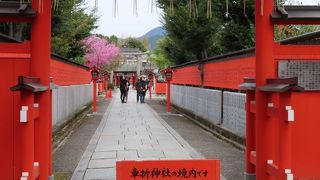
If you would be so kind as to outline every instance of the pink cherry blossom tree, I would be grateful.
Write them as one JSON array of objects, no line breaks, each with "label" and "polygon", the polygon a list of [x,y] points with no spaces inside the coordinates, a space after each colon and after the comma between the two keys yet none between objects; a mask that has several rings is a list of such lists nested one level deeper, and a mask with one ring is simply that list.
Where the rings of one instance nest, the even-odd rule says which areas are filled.
[{"label": "pink cherry blossom tree", "polygon": [[90,67],[100,67],[108,63],[113,60],[113,59],[119,55],[119,48],[117,47],[113,44],[107,43],[109,42],[105,39],[100,38],[94,35],[91,35],[82,41],[86,49],[85,60],[86,65]]}]

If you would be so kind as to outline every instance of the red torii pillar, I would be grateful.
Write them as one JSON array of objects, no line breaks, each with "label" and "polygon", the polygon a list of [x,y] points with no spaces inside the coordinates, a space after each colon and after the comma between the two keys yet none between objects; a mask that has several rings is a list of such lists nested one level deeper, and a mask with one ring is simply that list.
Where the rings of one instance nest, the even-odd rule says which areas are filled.
[{"label": "red torii pillar", "polygon": [[[270,19],[270,15],[273,11],[274,6],[274,2],[271,0],[264,1],[262,0],[255,0],[255,15],[256,59],[256,87],[260,86],[265,85],[267,78],[273,78],[276,76],[273,53],[274,37],[274,27]],[[256,124],[255,122],[256,130],[256,179],[261,180],[267,180],[272,178],[268,175],[265,168],[266,168],[267,160],[271,160],[275,159],[275,151],[274,134],[276,134],[274,124],[272,120],[267,118],[267,114],[268,94],[260,91],[257,87],[255,92],[256,102]]]},{"label": "red torii pillar", "polygon": [[[31,29],[31,65],[30,63],[31,76],[39,77],[42,85],[50,86],[50,64],[51,42],[51,0],[42,1],[41,5],[38,0],[32,0],[32,6],[35,11],[40,10],[39,6],[42,5],[42,11],[37,13],[37,18],[33,21]],[[38,120],[35,121],[35,149],[34,154],[35,158],[35,162],[39,162],[39,180],[47,180],[49,176],[52,176],[52,153],[51,149],[52,139],[52,122],[51,109],[51,100],[50,91],[48,90],[39,94],[35,99],[39,105],[39,111],[40,116]]]}]

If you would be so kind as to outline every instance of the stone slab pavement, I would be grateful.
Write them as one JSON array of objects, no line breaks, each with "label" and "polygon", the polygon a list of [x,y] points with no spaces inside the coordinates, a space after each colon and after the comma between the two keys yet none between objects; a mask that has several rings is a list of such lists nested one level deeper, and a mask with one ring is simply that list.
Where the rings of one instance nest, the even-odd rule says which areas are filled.
[{"label": "stone slab pavement", "polygon": [[71,179],[78,180],[83,179],[87,180],[92,179],[116,180],[116,161],[123,160],[157,160],[180,159],[204,159],[204,156],[196,151],[177,133],[164,121],[146,104],[141,104],[136,102],[136,92],[130,89],[128,101],[127,103],[121,103],[119,96],[120,96],[119,92],[114,93],[113,99],[108,108],[100,124],[90,142]]}]

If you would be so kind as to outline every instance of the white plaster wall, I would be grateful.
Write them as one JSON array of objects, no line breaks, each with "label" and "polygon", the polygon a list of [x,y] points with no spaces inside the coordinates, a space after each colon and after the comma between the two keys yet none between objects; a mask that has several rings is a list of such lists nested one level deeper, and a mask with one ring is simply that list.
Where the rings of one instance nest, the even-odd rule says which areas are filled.
[{"label": "white plaster wall", "polygon": [[222,125],[236,134],[242,137],[246,137],[246,113],[245,108],[246,94],[242,93],[228,92],[225,91],[223,94],[223,121]]},{"label": "white plaster wall", "polygon": [[69,120],[77,113],[85,108],[85,106],[92,102],[93,94],[93,89],[92,84],[83,84],[83,85],[61,86],[57,86],[57,88],[56,89],[52,89],[52,121],[53,129],[57,128],[63,124],[68,120]]},{"label": "white plaster wall", "polygon": [[221,98],[222,94],[220,90],[214,90],[194,87],[174,85],[171,85],[171,102],[175,105],[180,107],[191,112],[196,115],[201,117],[207,120],[212,123],[216,124],[220,124],[221,122]]},{"label": "white plaster wall", "polygon": [[[222,95],[222,90],[216,90],[194,87],[185,86],[177,85],[171,85],[171,103],[177,106],[189,111],[194,114],[201,117],[214,124],[218,124],[241,137],[245,137],[246,127],[246,118],[245,103],[246,95],[243,93],[239,93],[224,91]],[[223,112],[223,120],[220,119]],[[221,102],[222,98],[221,97],[223,94],[223,103]]]}]

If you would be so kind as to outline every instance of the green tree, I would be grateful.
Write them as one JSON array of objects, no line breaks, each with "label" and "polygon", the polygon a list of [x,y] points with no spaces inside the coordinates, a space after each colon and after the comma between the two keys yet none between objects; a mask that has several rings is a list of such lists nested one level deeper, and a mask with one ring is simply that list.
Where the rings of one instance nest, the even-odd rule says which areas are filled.
[{"label": "green tree", "polygon": [[[170,56],[174,57],[175,64],[177,64],[197,59],[200,60],[209,56],[246,48],[254,46],[254,2],[246,1],[245,7],[242,0],[227,1],[230,3],[226,7],[226,1],[222,0],[212,1],[212,17],[207,12],[207,1],[198,1],[192,0],[178,1],[174,1],[174,14],[170,14],[170,6],[168,0],[158,0],[159,7],[164,9],[164,13],[162,22],[164,27],[166,30],[171,43],[168,44],[166,52],[170,52]],[[197,2],[197,6],[190,4],[190,2]]]},{"label": "green tree", "polygon": [[117,36],[113,35],[110,36],[110,37],[100,34],[96,34],[97,37],[102,38],[107,40],[107,42],[115,45],[118,46],[119,40]]},{"label": "green tree", "polygon": [[[254,34],[255,30],[254,25],[254,1],[247,1],[244,7],[243,0],[239,0],[227,1],[230,3],[226,6],[224,1],[219,0],[220,4],[217,5],[216,11],[215,15],[219,18],[222,23],[222,27],[219,31],[220,36],[218,39],[221,50],[221,53],[226,53],[232,51],[240,50],[249,48],[254,46]],[[226,8],[227,8],[228,7],[228,13]]]},{"label": "green tree", "polygon": [[[168,44],[166,52],[170,52],[170,56],[174,57],[176,63],[181,63],[197,59],[202,59],[208,56],[208,50],[211,45],[212,40],[220,27],[219,21],[216,17],[207,18],[206,10],[207,1],[197,1],[197,9],[193,8],[190,9],[188,5],[188,1],[183,1],[175,2],[174,10],[174,14],[170,14],[170,10],[169,1],[163,0],[158,1],[160,7],[164,8],[164,14],[162,20],[163,25],[167,32],[167,35],[170,40],[170,44]],[[167,49],[172,47],[173,49]]]},{"label": "green tree", "polygon": [[170,40],[167,38],[163,38],[165,39],[160,39],[157,43],[157,48],[154,50],[149,59],[150,60],[156,63],[158,68],[160,69],[164,69],[164,68],[174,65],[172,57],[167,56],[170,54],[167,52],[165,52],[166,49],[170,43]]},{"label": "green tree", "polygon": [[53,12],[52,21],[52,33],[51,31],[52,39],[51,43],[52,47],[52,52],[56,53],[78,62],[83,62],[84,50],[82,45],[81,40],[90,35],[92,30],[96,28],[95,24],[97,19],[93,14],[86,14],[84,6],[85,0],[65,0],[59,2],[59,8]]},{"label": "green tree", "polygon": [[109,38],[109,41],[108,42],[112,43],[118,46],[119,40],[119,38],[117,36],[113,35],[112,34]]},{"label": "green tree", "polygon": [[144,47],[143,43],[135,38],[130,37],[125,40],[125,45],[129,48],[138,48],[141,50],[139,51],[145,52],[148,50]]}]

